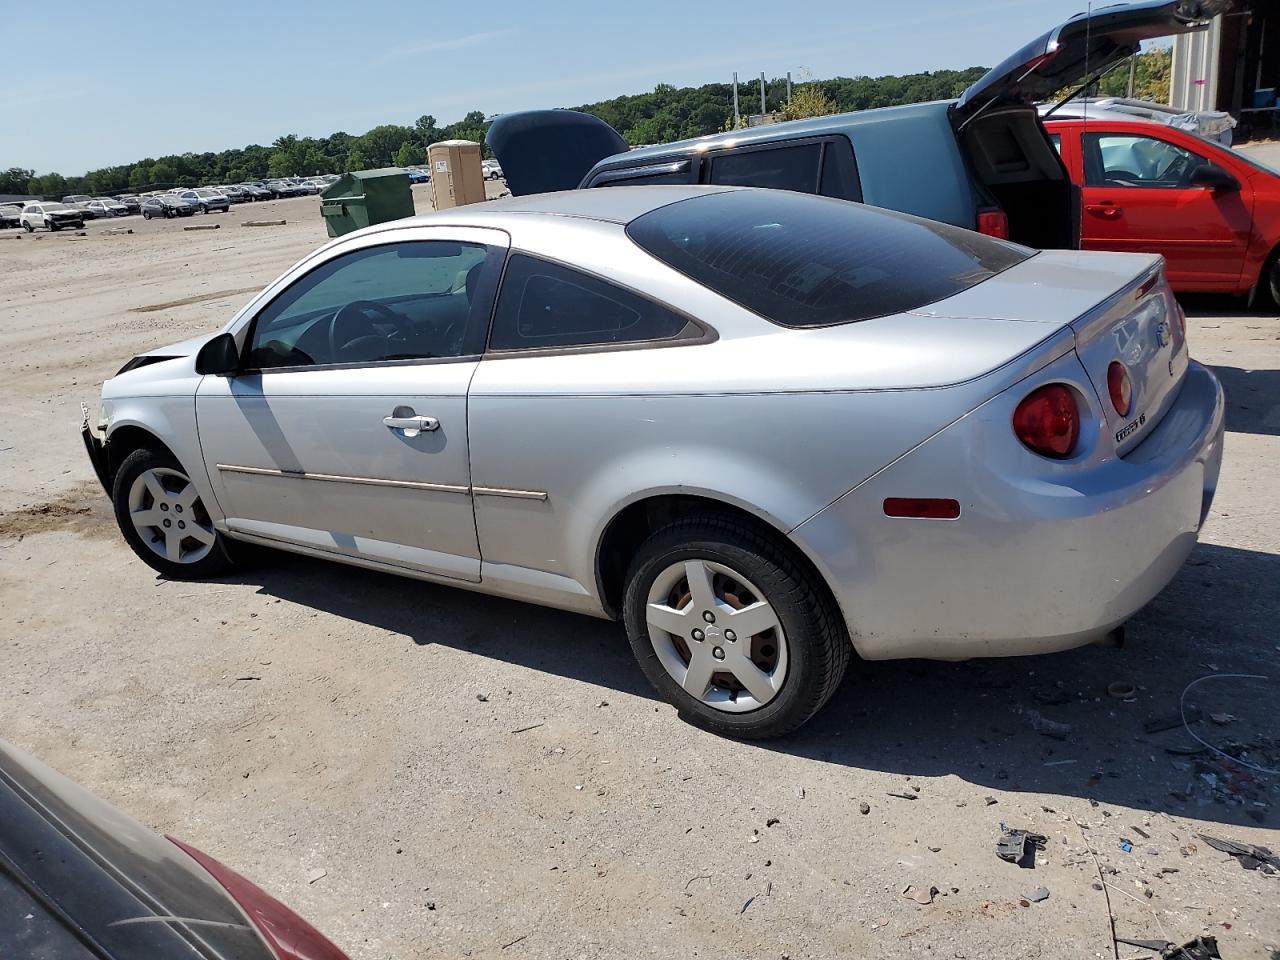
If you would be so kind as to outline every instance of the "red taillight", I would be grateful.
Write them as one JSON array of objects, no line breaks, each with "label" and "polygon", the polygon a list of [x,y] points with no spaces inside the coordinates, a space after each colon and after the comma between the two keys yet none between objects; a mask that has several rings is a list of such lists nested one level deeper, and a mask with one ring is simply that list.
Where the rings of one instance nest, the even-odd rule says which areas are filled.
[{"label": "red taillight", "polygon": [[1109,392],[1111,401],[1116,412],[1122,417],[1127,416],[1131,408],[1132,392],[1132,384],[1126,367],[1120,361],[1112,361],[1108,368],[1107,379]]},{"label": "red taillight", "polygon": [[1020,441],[1035,452],[1048,457],[1065,458],[1074,451],[1079,436],[1080,426],[1079,411],[1074,392],[1064,384],[1050,384],[1039,388],[1024,398],[1015,411],[1013,418],[1013,429]]},{"label": "red taillight", "polygon": [[210,856],[171,836],[166,837],[199,863],[228,893],[239,905],[279,960],[351,960],[346,955],[306,921],[253,883]]},{"label": "red taillight", "polygon": [[983,234],[1001,239],[1009,239],[1009,223],[1007,215],[1003,210],[996,208],[986,208],[977,212],[977,231]]}]

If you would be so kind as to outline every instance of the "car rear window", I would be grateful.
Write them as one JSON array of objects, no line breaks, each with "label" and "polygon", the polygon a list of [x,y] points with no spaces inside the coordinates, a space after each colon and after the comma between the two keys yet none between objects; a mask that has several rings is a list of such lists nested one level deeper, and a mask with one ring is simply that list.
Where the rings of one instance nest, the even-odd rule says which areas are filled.
[{"label": "car rear window", "polygon": [[853,322],[913,309],[950,297],[1034,255],[1031,249],[944,224],[844,201],[786,191],[744,189],[708,194],[664,206],[633,220],[626,230],[631,239],[650,254],[699,283],[771,321],[789,327],[818,327]]}]

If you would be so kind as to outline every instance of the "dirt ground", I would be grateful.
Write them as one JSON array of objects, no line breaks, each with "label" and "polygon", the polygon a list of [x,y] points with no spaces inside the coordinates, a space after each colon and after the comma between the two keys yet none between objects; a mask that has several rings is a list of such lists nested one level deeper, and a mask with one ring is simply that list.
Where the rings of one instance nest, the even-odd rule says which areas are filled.
[{"label": "dirt ground", "polygon": [[[1280,957],[1280,878],[1244,869],[1197,834],[1280,847],[1277,778],[1217,760],[1174,721],[1147,733],[1147,722],[1177,715],[1186,684],[1208,676],[1187,695],[1198,735],[1261,767],[1280,767],[1280,508],[1280,317],[1228,301],[1188,301],[1193,355],[1215,366],[1229,393],[1227,452],[1218,497],[1199,546],[1178,579],[1130,625],[1124,650],[1090,648],[1032,660],[855,664],[834,702],[796,737],[763,746],[734,743],[689,728],[646,687],[617,625],[402,579],[269,552],[234,578],[203,584],[164,582],[133,557],[117,533],[79,442],[79,401],[96,404],[99,383],[137,351],[214,329],[255,290],[325,239],[315,198],[299,198],[184,221],[90,223],[85,236],[0,237],[0,734],[159,830],[179,835],[244,872],[314,922],[355,958],[868,957],[1044,958],[1113,957],[1109,912],[1119,937],[1179,941],[1210,932],[1228,959]],[[994,847],[1002,823],[1048,836],[1031,870],[997,860]],[[242,228],[241,220],[284,217],[283,227]],[[1132,684],[1133,697],[1110,696],[1111,684]],[[1120,957],[1150,955],[1122,945]]]}]

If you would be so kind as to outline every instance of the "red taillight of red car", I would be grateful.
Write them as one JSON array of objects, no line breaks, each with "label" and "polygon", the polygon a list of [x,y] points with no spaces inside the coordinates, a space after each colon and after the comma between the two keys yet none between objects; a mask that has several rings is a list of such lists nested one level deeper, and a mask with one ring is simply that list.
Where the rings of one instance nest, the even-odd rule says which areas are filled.
[{"label": "red taillight of red car", "polygon": [[1007,214],[1003,210],[996,208],[988,208],[977,211],[977,232],[1001,239],[1009,239],[1009,222]]},{"label": "red taillight of red car", "polygon": [[1080,433],[1080,415],[1075,393],[1065,384],[1050,384],[1039,388],[1024,398],[1015,411],[1013,418],[1013,429],[1019,440],[1032,451],[1047,457],[1060,459],[1070,456],[1075,449]]},{"label": "red taillight of red car", "polygon": [[171,836],[166,837],[195,860],[225,889],[247,915],[279,960],[351,960],[344,953],[301,917],[238,873],[201,851]]},{"label": "red taillight of red car", "polygon": [[1131,408],[1132,394],[1132,384],[1127,368],[1120,361],[1112,361],[1108,368],[1107,379],[1110,398],[1116,413],[1123,417],[1127,416]]}]

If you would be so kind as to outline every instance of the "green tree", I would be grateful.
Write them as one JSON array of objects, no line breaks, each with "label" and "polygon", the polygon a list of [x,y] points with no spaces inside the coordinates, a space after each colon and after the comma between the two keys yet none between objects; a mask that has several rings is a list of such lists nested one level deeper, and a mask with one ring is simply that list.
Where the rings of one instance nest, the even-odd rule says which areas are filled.
[{"label": "green tree", "polygon": [[781,114],[787,121],[835,114],[839,108],[835,101],[828,96],[819,83],[807,82],[794,89],[791,100],[784,105]]},{"label": "green tree", "polygon": [[[1140,53],[1136,57],[1134,72],[1135,76],[1134,97],[1162,103],[1169,103],[1172,59],[1172,49],[1165,46]],[[1098,93],[1102,96],[1128,96],[1129,65],[1127,60],[1102,78],[1098,86]]]},{"label": "green tree", "polygon": [[370,164],[359,143],[355,143],[351,148],[344,162],[344,172],[349,172],[370,169]]},{"label": "green tree", "polygon": [[35,170],[16,167],[12,167],[0,172],[0,194],[25,194],[28,190],[28,183],[35,175]]},{"label": "green tree", "polygon": [[394,165],[404,167],[424,163],[426,159],[425,149],[411,142],[406,142],[399,147],[394,157]]}]

